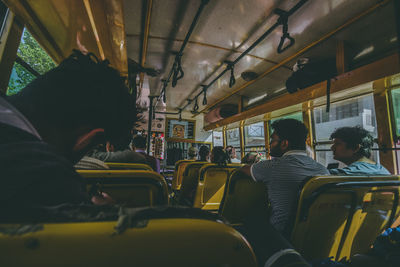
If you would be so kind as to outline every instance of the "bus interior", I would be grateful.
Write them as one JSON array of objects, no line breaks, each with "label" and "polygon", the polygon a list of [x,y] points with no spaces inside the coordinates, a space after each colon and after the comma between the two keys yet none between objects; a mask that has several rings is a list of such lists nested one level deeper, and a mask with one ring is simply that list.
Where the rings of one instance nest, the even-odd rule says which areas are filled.
[{"label": "bus interior", "polygon": [[[400,0],[173,0],[0,0],[0,91],[5,95],[15,94],[28,83],[57,65],[75,49],[105,59],[125,77],[130,93],[142,112],[142,119],[133,131],[147,138],[147,153],[160,161],[161,172],[156,173],[146,165],[125,163],[109,163],[109,170],[78,170],[86,180],[88,190],[102,190],[116,196],[117,202],[132,208],[162,207],[167,211],[176,207],[187,206],[222,219],[203,219],[195,212],[170,211],[172,216],[144,213],[139,216],[150,216],[142,226],[140,220],[113,236],[113,230],[121,225],[121,215],[118,221],[78,223],[63,222],[43,224],[42,228],[11,235],[0,229],[1,266],[107,266],[157,266],[290,266],[283,263],[260,262],[256,249],[236,230],[250,211],[268,214],[268,202],[264,187],[240,174],[241,163],[232,163],[222,166],[210,163],[188,160],[190,151],[198,151],[204,145],[210,150],[216,147],[234,147],[238,161],[253,151],[263,160],[270,160],[271,124],[280,119],[291,118],[301,121],[308,128],[307,153],[316,161],[325,166],[345,167],[333,158],[331,134],[336,128],[360,125],[374,137],[371,159],[385,167],[392,175],[385,177],[364,177],[326,176],[314,177],[299,189],[297,208],[287,240],[308,262],[318,259],[349,260],[355,255],[367,253],[377,236],[386,229],[400,224],[400,44]],[[303,80],[295,80],[295,75],[304,65],[310,68]],[[191,195],[191,202],[183,199],[184,194]],[[31,41],[36,43],[35,49],[29,48]]]}]

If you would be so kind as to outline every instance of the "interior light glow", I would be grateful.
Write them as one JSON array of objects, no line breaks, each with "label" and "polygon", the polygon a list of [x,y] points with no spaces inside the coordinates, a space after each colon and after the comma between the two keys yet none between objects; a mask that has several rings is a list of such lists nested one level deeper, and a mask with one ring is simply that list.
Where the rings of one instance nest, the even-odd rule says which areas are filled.
[{"label": "interior light glow", "polygon": [[274,91],[274,93],[278,93],[283,91],[286,90],[286,87],[281,87],[283,88],[280,88]]},{"label": "interior light glow", "polygon": [[364,49],[353,58],[353,59],[357,59],[372,52],[374,50],[374,46],[369,46],[371,47],[368,47]]},{"label": "interior light glow", "polygon": [[257,97],[255,97],[251,99],[248,101],[248,105],[250,105],[264,98],[269,94],[266,93]]}]

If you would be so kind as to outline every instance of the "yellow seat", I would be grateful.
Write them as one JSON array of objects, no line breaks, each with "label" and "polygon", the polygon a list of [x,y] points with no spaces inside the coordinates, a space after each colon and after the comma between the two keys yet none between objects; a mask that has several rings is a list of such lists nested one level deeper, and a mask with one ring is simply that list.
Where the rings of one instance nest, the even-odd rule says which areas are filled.
[{"label": "yellow seat", "polygon": [[344,258],[348,259],[354,254],[367,252],[374,240],[382,231],[390,226],[400,213],[399,199],[400,177],[396,176],[364,177],[358,176],[321,176],[312,178],[306,182],[301,191],[291,239],[293,244],[306,259],[324,258],[332,256],[337,260]]},{"label": "yellow seat", "polygon": [[159,174],[152,171],[134,170],[79,170],[78,173],[85,178],[89,190],[93,192],[98,190],[106,193],[112,197],[117,203],[130,207],[137,207],[163,205],[168,204],[168,189],[164,178]]},{"label": "yellow seat", "polygon": [[121,163],[109,162],[105,162],[105,163],[110,169],[114,170],[144,170],[153,171],[153,170],[150,166],[146,164],[132,163]]},{"label": "yellow seat", "polygon": [[185,205],[192,206],[198,182],[199,171],[202,166],[208,163],[208,162],[195,161],[193,162],[188,163],[183,174],[181,187],[178,198],[178,203],[182,205]]},{"label": "yellow seat", "polygon": [[253,267],[257,266],[253,251],[242,235],[232,228],[221,223],[202,219],[169,218],[145,220],[139,227],[129,228],[119,234],[115,233],[116,222],[105,222],[63,223],[45,224],[36,231],[18,235],[4,234],[8,229],[22,227],[18,225],[0,225],[0,249],[2,253],[0,260],[0,266],[14,267],[37,266],[66,266],[89,266],[104,267],[117,266],[121,267],[136,266],[241,266]]},{"label": "yellow seat", "polygon": [[254,214],[268,214],[268,207],[267,205],[268,201],[267,192],[264,183],[260,182],[255,182],[253,178],[238,170],[234,170],[231,174],[226,185],[224,195],[219,210],[219,214],[232,224],[235,225],[241,225],[247,217]]},{"label": "yellow seat", "polygon": [[226,182],[230,174],[236,169],[241,167],[241,164],[229,164],[225,165],[211,164],[207,164],[202,166],[199,172],[198,181],[196,192],[194,199],[193,207],[202,209],[207,210],[217,211],[219,209],[220,203],[223,197]]},{"label": "yellow seat", "polygon": [[175,166],[175,170],[172,181],[172,186],[171,186],[173,190],[180,190],[182,181],[183,174],[186,167],[189,163],[194,162],[193,160],[180,160],[176,162]]}]

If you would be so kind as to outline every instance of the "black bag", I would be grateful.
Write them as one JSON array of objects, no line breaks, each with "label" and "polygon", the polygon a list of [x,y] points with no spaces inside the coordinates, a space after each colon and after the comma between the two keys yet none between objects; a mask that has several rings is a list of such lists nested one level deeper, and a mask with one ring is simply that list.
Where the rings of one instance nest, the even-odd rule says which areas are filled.
[{"label": "black bag", "polygon": [[331,59],[318,61],[313,61],[306,59],[299,59],[294,67],[294,71],[292,75],[287,79],[286,84],[287,91],[290,93],[296,93],[299,89],[303,89],[315,84],[321,82],[325,80],[329,80],[337,75],[336,64],[335,59]]}]

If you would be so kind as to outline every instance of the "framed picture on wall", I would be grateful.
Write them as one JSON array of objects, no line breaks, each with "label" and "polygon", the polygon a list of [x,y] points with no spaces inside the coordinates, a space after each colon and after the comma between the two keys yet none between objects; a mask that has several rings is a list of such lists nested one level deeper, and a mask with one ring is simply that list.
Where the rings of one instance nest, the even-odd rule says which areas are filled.
[{"label": "framed picture on wall", "polygon": [[193,120],[181,120],[181,121],[174,119],[168,119],[167,117],[166,124],[166,129],[165,133],[167,138],[188,139],[195,139],[195,130],[196,122]]}]

